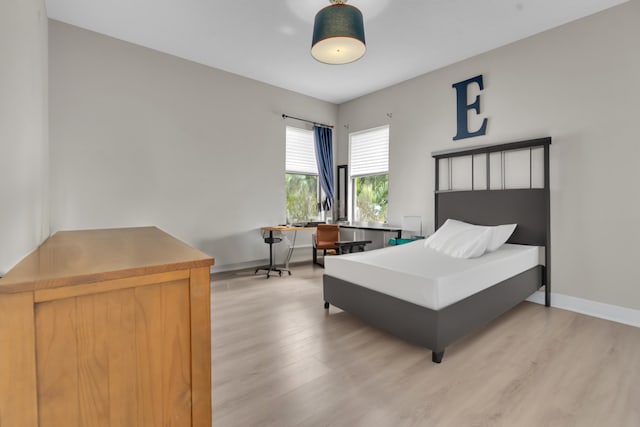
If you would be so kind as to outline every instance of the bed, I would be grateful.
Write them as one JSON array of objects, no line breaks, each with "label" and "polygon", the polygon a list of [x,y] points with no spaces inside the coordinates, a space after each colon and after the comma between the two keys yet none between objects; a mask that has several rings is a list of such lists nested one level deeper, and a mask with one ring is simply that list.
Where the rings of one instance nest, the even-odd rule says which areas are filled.
[{"label": "bed", "polygon": [[[440,363],[448,345],[483,326],[524,300],[544,285],[546,307],[550,305],[550,251],[549,149],[551,137],[503,144],[431,153],[435,161],[434,223],[437,230],[448,218],[486,226],[514,223],[518,225],[506,244],[496,252],[504,253],[514,247],[527,246],[530,251],[528,264],[522,264],[519,270],[504,273],[490,285],[479,286],[473,272],[461,280],[462,286],[471,290],[452,296],[442,292],[447,289],[446,280],[434,273],[430,278],[428,269],[419,272],[411,261],[410,250],[424,249],[421,242],[328,259],[323,281],[323,293],[326,309],[333,305],[401,338],[432,350],[432,362]],[[412,293],[432,296],[431,302],[412,299],[402,293],[417,286],[416,281],[432,281],[432,288]],[[528,179],[514,175],[514,171],[519,172],[528,159]],[[455,264],[447,274],[455,276]],[[488,255],[484,255],[477,260],[481,264]],[[493,266],[485,267],[491,276]],[[530,261],[535,255],[538,263]],[[453,172],[462,173],[462,179]],[[392,253],[397,255],[394,263]]]}]

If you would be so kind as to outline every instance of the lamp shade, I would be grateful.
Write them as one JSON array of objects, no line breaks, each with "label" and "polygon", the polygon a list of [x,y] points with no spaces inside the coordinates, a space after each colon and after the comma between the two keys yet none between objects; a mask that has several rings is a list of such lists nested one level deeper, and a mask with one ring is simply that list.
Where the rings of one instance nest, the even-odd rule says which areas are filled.
[{"label": "lamp shade", "polygon": [[329,64],[346,64],[360,59],[366,53],[363,18],[362,13],[355,7],[342,3],[337,3],[324,8],[316,14],[313,35],[311,54],[318,61]]}]

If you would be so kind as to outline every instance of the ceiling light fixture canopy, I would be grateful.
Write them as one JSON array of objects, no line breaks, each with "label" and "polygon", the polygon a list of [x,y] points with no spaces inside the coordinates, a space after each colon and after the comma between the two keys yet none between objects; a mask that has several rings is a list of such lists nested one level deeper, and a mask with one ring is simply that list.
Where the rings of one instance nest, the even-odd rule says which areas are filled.
[{"label": "ceiling light fixture canopy", "polygon": [[317,60],[324,63],[335,65],[353,62],[361,58],[366,52],[363,18],[362,13],[356,7],[346,4],[346,0],[329,0],[332,4],[322,9],[316,14],[314,26],[311,54]]}]

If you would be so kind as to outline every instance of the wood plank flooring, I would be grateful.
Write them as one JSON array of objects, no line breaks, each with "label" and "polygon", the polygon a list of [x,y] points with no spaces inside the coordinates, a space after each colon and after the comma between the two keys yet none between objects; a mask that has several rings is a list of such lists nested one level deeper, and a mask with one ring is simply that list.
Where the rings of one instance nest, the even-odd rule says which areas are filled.
[{"label": "wood plank flooring", "polygon": [[432,364],[430,350],[412,345],[367,325],[349,314],[332,307],[328,313],[323,309],[322,288],[322,269],[308,265],[292,266],[292,276],[266,278],[251,271],[219,274],[213,276],[212,304],[213,425],[222,427],[279,426],[510,426],[640,426],[640,329],[557,309],[525,302],[480,331],[461,340],[447,349],[442,364]]}]

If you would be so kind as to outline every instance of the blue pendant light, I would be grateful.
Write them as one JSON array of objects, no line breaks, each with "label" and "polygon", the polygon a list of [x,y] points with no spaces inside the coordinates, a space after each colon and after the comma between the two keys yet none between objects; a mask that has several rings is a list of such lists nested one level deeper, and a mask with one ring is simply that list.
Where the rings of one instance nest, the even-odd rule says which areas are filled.
[{"label": "blue pendant light", "polygon": [[366,53],[363,18],[362,13],[355,7],[345,4],[347,0],[329,0],[332,4],[324,8],[317,13],[315,20],[311,53],[314,58],[322,63],[337,65],[353,62],[361,58]]}]

